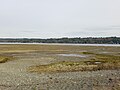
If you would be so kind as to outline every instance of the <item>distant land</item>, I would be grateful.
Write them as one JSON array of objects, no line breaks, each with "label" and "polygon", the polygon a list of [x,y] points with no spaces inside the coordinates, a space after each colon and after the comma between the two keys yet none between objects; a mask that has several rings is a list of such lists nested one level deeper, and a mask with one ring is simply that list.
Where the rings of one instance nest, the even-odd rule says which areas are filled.
[{"label": "distant land", "polygon": [[0,38],[0,43],[67,43],[82,44],[120,44],[120,37],[89,37],[83,38],[79,37],[71,38],[66,37],[62,38],[51,38],[47,39],[33,38]]}]

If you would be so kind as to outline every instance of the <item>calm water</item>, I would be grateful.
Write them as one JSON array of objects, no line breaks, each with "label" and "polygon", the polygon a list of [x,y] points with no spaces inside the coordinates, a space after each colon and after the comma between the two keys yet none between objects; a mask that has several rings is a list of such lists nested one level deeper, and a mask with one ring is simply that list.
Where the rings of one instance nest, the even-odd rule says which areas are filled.
[{"label": "calm water", "polygon": [[67,56],[67,57],[71,56],[76,57],[80,57],[84,58],[88,56],[85,55],[75,54],[57,54],[60,56]]},{"label": "calm water", "polygon": [[46,45],[67,45],[80,46],[120,46],[120,44],[72,44],[60,43],[0,43],[1,44],[33,44]]}]

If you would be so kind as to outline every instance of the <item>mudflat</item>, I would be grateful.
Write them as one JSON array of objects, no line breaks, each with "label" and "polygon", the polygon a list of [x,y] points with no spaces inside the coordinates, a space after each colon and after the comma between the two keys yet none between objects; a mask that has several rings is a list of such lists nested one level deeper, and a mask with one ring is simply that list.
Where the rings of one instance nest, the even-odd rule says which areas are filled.
[{"label": "mudflat", "polygon": [[4,44],[0,45],[0,90],[120,90],[120,47],[106,46],[84,46],[64,45],[50,45],[44,44],[46,45],[32,44]]}]

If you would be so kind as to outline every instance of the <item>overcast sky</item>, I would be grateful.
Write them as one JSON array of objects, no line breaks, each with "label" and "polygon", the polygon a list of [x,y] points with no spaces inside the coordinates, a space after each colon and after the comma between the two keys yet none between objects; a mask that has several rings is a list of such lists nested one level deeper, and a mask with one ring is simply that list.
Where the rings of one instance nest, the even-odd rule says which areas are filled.
[{"label": "overcast sky", "polygon": [[91,37],[112,36],[120,36],[120,0],[0,0],[0,37],[34,37],[43,38],[72,37],[88,37],[93,36]]}]

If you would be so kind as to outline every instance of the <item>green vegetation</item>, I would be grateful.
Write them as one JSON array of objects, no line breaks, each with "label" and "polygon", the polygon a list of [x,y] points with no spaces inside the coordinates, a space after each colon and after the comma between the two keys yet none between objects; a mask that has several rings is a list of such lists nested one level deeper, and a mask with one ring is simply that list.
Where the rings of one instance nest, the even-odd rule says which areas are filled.
[{"label": "green vegetation", "polygon": [[0,56],[0,63],[4,63],[8,61],[13,60],[13,57],[11,56]]},{"label": "green vegetation", "polygon": [[67,38],[57,38],[43,39],[36,39],[22,38],[16,39],[18,38],[8,38],[10,39],[6,38],[2,39],[4,38],[0,38],[0,42],[12,42],[27,43],[73,43],[88,44],[120,44],[120,37],[107,37],[101,38],[103,37],[97,38],[91,38],[93,37],[83,38],[80,37],[76,38],[69,38],[65,37]]},{"label": "green vegetation", "polygon": [[[91,46],[63,45],[52,45],[44,44],[46,45],[34,44],[1,44],[0,47],[0,61],[1,71],[4,72],[2,76],[5,76],[7,73],[11,75],[15,72],[15,79],[13,78],[15,81],[16,79],[16,75],[20,76],[20,72],[22,76],[23,73],[23,77],[20,79],[26,80],[24,76],[25,73],[29,74],[32,73],[46,73],[45,77],[48,83],[46,84],[45,82],[45,86],[48,85],[50,86],[51,84],[49,83],[58,84],[63,83],[65,78],[65,82],[66,84],[66,80],[69,85],[69,81],[72,86],[74,81],[77,86],[78,79],[74,77],[71,75],[77,74],[76,73],[69,75],[70,76],[66,77],[62,78],[62,82],[61,81],[61,75],[65,75],[70,74],[65,72],[80,72],[77,75],[84,71],[89,71],[108,70],[115,70],[115,74],[113,74],[109,71],[104,74],[103,75],[104,71],[94,73],[92,79],[90,74],[92,73],[85,73],[83,80],[86,82],[87,79],[93,80],[95,81],[91,84],[96,87],[97,85],[97,89],[95,88],[97,90],[101,89],[99,88],[105,86],[106,87],[113,86],[113,84],[111,83],[115,83],[113,87],[119,90],[119,88],[120,87],[116,88],[117,84],[119,86],[119,74],[118,72],[117,74],[117,69],[119,73],[120,68],[120,47],[95,46]],[[33,84],[34,81],[31,82],[31,80],[43,80],[42,82],[44,83],[44,77],[36,78],[37,79],[30,77],[31,79],[27,81],[30,81],[30,85]],[[35,90],[36,89],[39,87],[37,86],[42,84],[35,83],[32,87],[31,89]],[[57,74],[57,76],[60,75],[60,77],[56,78],[56,74],[55,75],[55,79],[53,73],[62,73],[64,74]],[[65,54],[72,55],[73,53],[73,56],[60,56],[60,54]],[[86,57],[78,57],[74,55],[82,55]],[[111,81],[112,79],[112,82],[107,83],[108,82],[107,80]],[[25,83],[23,83],[19,82],[22,84],[19,84],[20,86]],[[83,86],[83,82],[81,82],[82,87]],[[49,74],[47,76],[46,72],[47,73]],[[110,72],[110,76],[109,78],[109,74]],[[87,74],[87,78],[86,80],[86,76]],[[110,89],[108,88],[107,88],[108,90]],[[99,76],[102,75],[104,76]],[[105,77],[107,76],[108,78]],[[57,81],[60,80],[59,82]],[[102,81],[102,85],[101,83]]]},{"label": "green vegetation", "polygon": [[[84,61],[75,62],[69,61],[65,61],[54,63],[53,63],[46,65],[33,66],[29,67],[28,71],[29,70],[31,72],[40,72],[38,73],[46,72],[50,73],[55,72],[68,72],[83,71],[90,71],[103,70],[120,69],[120,56],[109,55],[99,54],[94,54],[95,56],[94,55],[93,59]],[[93,54],[93,53],[86,52],[85,54]]]},{"label": "green vegetation", "polygon": [[55,72],[69,72],[72,71],[70,72],[79,71],[83,71],[83,70],[87,68],[85,67],[89,67],[89,70],[94,67],[96,67],[96,65],[89,65],[89,66],[84,64],[84,62],[57,62],[59,63],[54,63],[46,65],[33,66],[29,67],[28,71],[29,70],[31,72],[38,72],[39,73],[46,72],[50,73]]},{"label": "green vegetation", "polygon": [[[33,52],[33,56],[36,61],[36,62],[40,63],[39,60],[40,58],[40,62],[42,59],[45,63],[45,66],[42,62],[39,66],[37,63],[37,66],[35,65],[28,68],[28,71],[33,72],[40,72],[38,73],[46,72],[50,72],[48,73],[55,72],[67,72],[84,71],[88,71],[103,70],[120,69],[120,54],[119,56],[120,51],[120,47],[108,47],[98,46],[100,47],[94,46],[81,46],[59,45],[21,45],[23,44],[19,45],[18,44],[14,45],[0,45],[0,52],[1,54],[0,59],[0,63],[4,63],[6,62],[15,59],[11,56],[17,55],[15,54],[19,54],[21,55],[20,57],[24,56],[25,58],[24,53],[30,53],[32,57],[32,54]],[[73,56],[69,57],[60,56],[57,54],[77,54],[84,55],[84,54],[88,57],[80,58],[82,57],[77,57]],[[29,54],[26,55],[28,55],[27,57],[29,58]],[[102,53],[104,52],[109,52],[107,53]],[[34,54],[35,52],[36,54],[35,56]],[[10,56],[7,56],[8,55]]]},{"label": "green vegetation", "polygon": [[84,54],[93,54],[95,53],[89,52],[81,52]]}]

